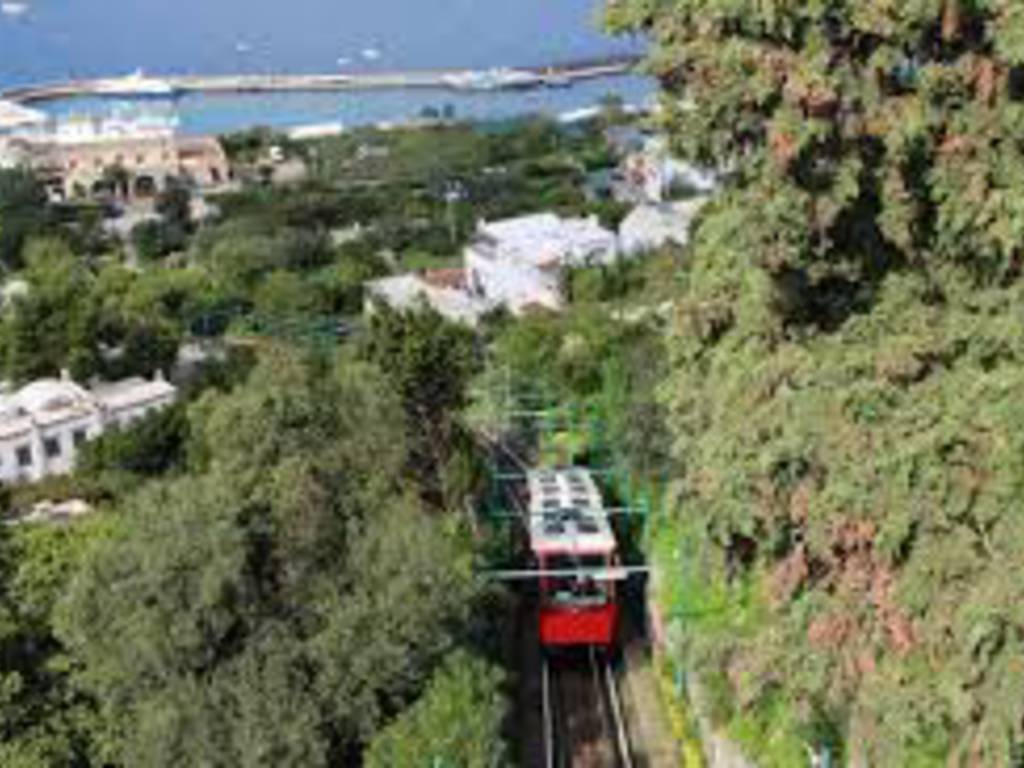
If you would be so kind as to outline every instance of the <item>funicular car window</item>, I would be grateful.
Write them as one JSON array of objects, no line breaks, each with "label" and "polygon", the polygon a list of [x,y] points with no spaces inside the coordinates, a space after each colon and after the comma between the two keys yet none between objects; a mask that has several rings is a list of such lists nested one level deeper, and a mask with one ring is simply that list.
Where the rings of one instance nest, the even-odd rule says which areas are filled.
[{"label": "funicular car window", "polygon": [[[552,604],[563,606],[596,606],[606,604],[608,597],[608,583],[590,574],[580,573],[552,576],[548,582],[547,597]],[[557,572],[599,570],[606,566],[605,558],[600,555],[587,555],[576,557],[565,555],[556,555],[549,558],[546,564],[546,570]]]}]

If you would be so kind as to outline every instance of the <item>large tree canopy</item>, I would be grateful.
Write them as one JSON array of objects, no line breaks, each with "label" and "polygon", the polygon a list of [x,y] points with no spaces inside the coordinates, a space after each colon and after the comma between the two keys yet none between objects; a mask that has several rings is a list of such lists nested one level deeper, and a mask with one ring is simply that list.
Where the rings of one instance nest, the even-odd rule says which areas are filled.
[{"label": "large tree canopy", "polygon": [[123,530],[91,551],[58,608],[58,634],[76,663],[76,682],[98,702],[102,730],[96,737],[97,765],[318,766],[347,764],[375,731],[421,691],[431,671],[461,636],[474,592],[467,559],[440,522],[422,514],[401,481],[405,454],[401,408],[375,369],[355,364],[336,369],[306,364],[293,354],[271,354],[238,391],[201,400],[191,415],[194,469],[187,477],[149,485],[125,504]]},{"label": "large tree canopy", "polygon": [[968,0],[768,2],[757,0],[677,0],[655,3],[629,0],[612,5],[612,22],[648,30],[659,44],[650,64],[669,89],[668,114],[680,147],[691,156],[734,171],[743,179],[742,195],[749,204],[746,247],[751,261],[774,271],[811,268],[810,279],[824,278],[819,262],[829,265],[828,277],[895,259],[913,259],[926,252],[968,265],[987,276],[1016,274],[1019,243],[1024,232],[1024,200],[1014,192],[1024,181],[1021,140],[1024,129],[1024,10],[1012,0]]},{"label": "large tree canopy", "polygon": [[0,265],[5,269],[16,269],[22,265],[22,249],[28,237],[41,234],[52,222],[46,207],[47,201],[46,191],[30,172],[22,170],[0,169]]},{"label": "large tree canopy", "polygon": [[[678,528],[685,531],[689,564],[666,557],[668,583],[689,579],[678,601],[703,610],[689,612],[682,645],[724,701],[719,715],[750,742],[766,747],[784,730],[808,742],[836,730],[850,755],[880,765],[1005,765],[1024,736],[1024,589],[1016,576],[1024,565],[1024,342],[1020,272],[1024,231],[1024,6],[1012,0],[779,0],[621,0],[608,9],[613,27],[647,31],[656,43],[650,65],[666,87],[665,121],[680,152],[729,171],[729,181],[696,233],[691,267],[677,301],[672,374],[666,387],[682,491]],[[787,764],[794,752],[760,754],[766,764]]]}]

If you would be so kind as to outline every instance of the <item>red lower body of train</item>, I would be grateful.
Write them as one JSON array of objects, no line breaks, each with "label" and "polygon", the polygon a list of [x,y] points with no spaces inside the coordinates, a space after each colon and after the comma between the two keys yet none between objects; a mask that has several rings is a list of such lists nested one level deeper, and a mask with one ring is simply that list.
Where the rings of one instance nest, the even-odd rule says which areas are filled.
[{"label": "red lower body of train", "polygon": [[555,608],[542,606],[540,614],[539,629],[541,644],[547,647],[562,647],[586,645],[609,647],[614,644],[617,630],[619,608],[614,602],[599,607],[576,609],[559,607]]},{"label": "red lower body of train", "polygon": [[[542,645],[549,648],[579,646],[611,647],[616,641],[620,609],[616,597],[615,583],[609,579],[600,580],[571,577],[543,577],[540,584],[539,639]],[[565,563],[551,558],[542,558],[540,564],[541,570],[565,568]],[[608,567],[607,559],[602,558],[603,562],[587,564],[591,566]]]}]

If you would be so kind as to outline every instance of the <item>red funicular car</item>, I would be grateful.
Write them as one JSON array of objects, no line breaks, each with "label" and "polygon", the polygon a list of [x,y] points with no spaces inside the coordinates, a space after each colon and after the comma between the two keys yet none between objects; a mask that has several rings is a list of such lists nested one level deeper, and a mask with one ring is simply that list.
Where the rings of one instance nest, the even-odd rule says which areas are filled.
[{"label": "red funicular car", "polygon": [[590,472],[581,468],[556,470],[535,470],[528,474],[530,514],[529,525],[530,546],[539,568],[540,606],[539,632],[542,645],[549,648],[588,645],[608,648],[614,643],[618,619],[615,583],[618,558],[616,539],[599,490]]}]

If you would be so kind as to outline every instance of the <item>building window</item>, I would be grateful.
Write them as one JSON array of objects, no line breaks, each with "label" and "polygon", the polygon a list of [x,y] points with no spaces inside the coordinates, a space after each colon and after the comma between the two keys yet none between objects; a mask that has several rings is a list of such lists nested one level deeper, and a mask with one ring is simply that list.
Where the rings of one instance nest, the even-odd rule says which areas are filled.
[{"label": "building window", "polygon": [[59,438],[51,437],[44,439],[44,450],[47,458],[58,458],[61,454],[61,446]]},{"label": "building window", "polygon": [[32,465],[33,460],[31,447],[27,445],[17,446],[16,452],[17,462],[20,467],[27,467]]},{"label": "building window", "polygon": [[88,435],[86,429],[75,429],[72,434],[73,443],[75,447],[82,445],[87,439]]}]

